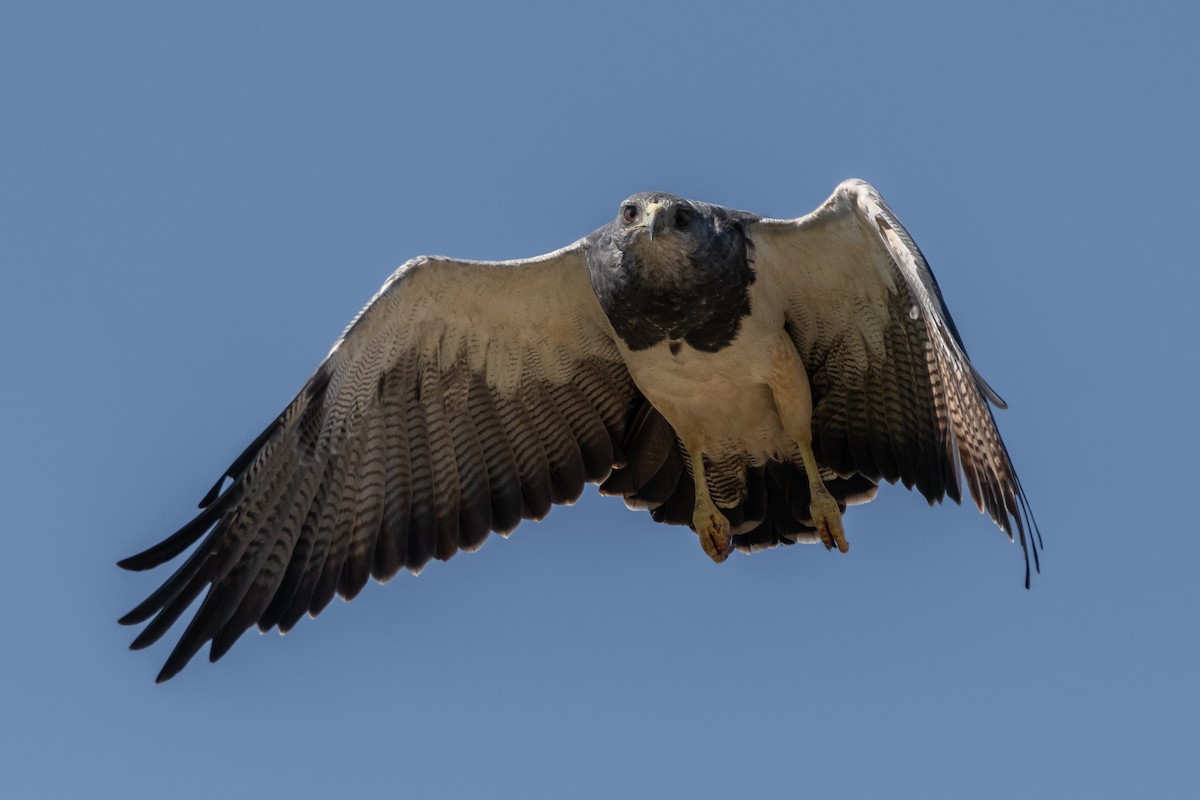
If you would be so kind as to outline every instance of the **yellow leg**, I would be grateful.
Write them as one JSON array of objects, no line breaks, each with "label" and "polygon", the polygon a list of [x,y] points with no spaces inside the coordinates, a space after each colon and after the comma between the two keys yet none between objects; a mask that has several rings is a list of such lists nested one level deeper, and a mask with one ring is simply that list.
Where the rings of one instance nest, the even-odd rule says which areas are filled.
[{"label": "yellow leg", "polygon": [[695,492],[695,501],[693,519],[693,526],[699,536],[702,547],[714,562],[719,563],[725,561],[732,549],[729,522],[713,502],[710,496],[704,471],[703,456],[699,447],[689,448]]},{"label": "yellow leg", "polygon": [[835,547],[844,554],[850,548],[845,536],[840,509],[836,501],[828,491],[820,477],[810,438],[806,441],[795,441],[808,479],[811,499],[810,504],[811,519],[828,551]]},{"label": "yellow leg", "polygon": [[828,550],[837,547],[840,552],[847,552],[849,548],[837,503],[823,483],[812,447],[811,419],[812,413],[812,398],[806,370],[790,338],[782,333],[772,348],[772,365],[770,385],[785,433],[796,447],[809,484],[811,501],[810,506],[811,521]]}]

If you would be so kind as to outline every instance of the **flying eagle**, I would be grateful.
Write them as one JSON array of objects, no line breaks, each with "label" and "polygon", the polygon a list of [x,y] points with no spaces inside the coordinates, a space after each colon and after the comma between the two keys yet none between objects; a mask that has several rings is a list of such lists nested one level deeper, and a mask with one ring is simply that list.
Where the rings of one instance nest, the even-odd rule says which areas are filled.
[{"label": "flying eagle", "polygon": [[931,504],[947,497],[961,503],[961,473],[974,500],[1025,551],[1025,586],[1040,543],[1023,491],[988,405],[1006,406],[972,366],[926,259],[875,189],[862,180],[849,180],[814,212],[793,220],[771,219],[660,193],[634,194],[606,226],[558,251],[528,259],[490,263],[421,256],[402,265],[356,317],[292,402],[233,463],[200,504],[201,513],[164,541],[119,563],[131,571],[157,567],[204,539],[168,580],[120,622],[148,623],[131,645],[136,650],[157,641],[203,591],[206,595],[157,678],[170,679],[210,640],[210,660],[218,660],[249,627],[289,629],[306,613],[316,616],[336,594],[350,600],[368,583],[479,548],[492,530],[506,536],[524,519],[542,519],[554,504],[571,504],[589,481],[663,523],[689,526],[714,562],[731,553],[805,541],[847,551],[842,512],[873,497],[881,480],[916,488]]}]

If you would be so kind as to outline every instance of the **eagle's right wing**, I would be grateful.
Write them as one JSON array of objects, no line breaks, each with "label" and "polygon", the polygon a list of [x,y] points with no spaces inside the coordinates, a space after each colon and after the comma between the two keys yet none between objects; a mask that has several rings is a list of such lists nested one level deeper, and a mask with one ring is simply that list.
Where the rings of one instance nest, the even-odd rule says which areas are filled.
[{"label": "eagle's right wing", "polygon": [[204,540],[160,588],[120,621],[128,625],[150,621],[132,645],[136,649],[154,643],[204,590],[207,595],[159,675],[160,682],[175,674],[211,639],[210,660],[219,659],[249,626],[291,628],[303,614],[317,615],[336,594],[352,599],[372,576],[385,582],[402,567],[418,572],[431,558],[448,559],[459,549],[475,550],[492,530],[508,534],[522,518],[545,517],[553,503],[573,503],[586,482],[601,482],[623,459],[620,445],[634,403],[640,401],[590,284],[581,242],[533,260],[487,263],[424,256],[402,266],[348,328],[294,400],[229,469],[201,504],[203,512],[168,539],[120,563],[125,568],[143,571],[175,558],[204,535]]}]

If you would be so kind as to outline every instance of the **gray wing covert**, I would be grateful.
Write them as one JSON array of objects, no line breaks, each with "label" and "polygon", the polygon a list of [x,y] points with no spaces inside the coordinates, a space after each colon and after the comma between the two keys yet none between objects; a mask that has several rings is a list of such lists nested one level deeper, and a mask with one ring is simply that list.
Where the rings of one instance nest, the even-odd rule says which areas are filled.
[{"label": "gray wing covert", "polygon": [[769,277],[787,297],[789,332],[808,370],[814,398],[814,450],[822,466],[838,477],[857,475],[916,487],[932,504],[946,497],[961,503],[960,469],[973,499],[1010,538],[1017,537],[1025,553],[1028,585],[1030,550],[1037,566],[1037,533],[1023,491],[988,404],[1004,407],[1004,403],[971,365],[933,275],[919,249],[875,189],[861,180],[844,181],[815,212],[794,220],[762,220],[750,228],[756,248],[756,271]]},{"label": "gray wing covert", "polygon": [[202,501],[200,515],[163,542],[121,562],[122,567],[143,571],[177,557],[203,536],[203,541],[157,591],[120,621],[126,625],[150,621],[133,643],[135,649],[157,641],[203,591],[205,598],[159,675],[160,682],[174,675],[210,639],[210,660],[217,660],[248,627],[290,629],[304,614],[317,615],[335,595],[354,598],[371,576],[385,582],[403,567],[417,572],[431,559],[478,548],[491,530],[507,534],[524,518],[541,519],[553,504],[574,502],[586,482],[600,482],[623,460],[620,445],[637,392],[612,341],[610,328],[590,288],[580,243],[541,257],[516,262],[463,262],[438,257],[414,259],[400,268],[352,323],[297,396],[234,463]]}]

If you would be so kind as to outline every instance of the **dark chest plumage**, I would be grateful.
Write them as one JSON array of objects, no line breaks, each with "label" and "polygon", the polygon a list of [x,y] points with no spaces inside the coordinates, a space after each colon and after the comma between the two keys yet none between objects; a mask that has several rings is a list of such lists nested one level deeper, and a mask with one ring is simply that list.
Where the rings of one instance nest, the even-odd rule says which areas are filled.
[{"label": "dark chest plumage", "polygon": [[666,340],[675,352],[682,343],[702,352],[717,352],[736,339],[743,318],[751,312],[748,288],[756,278],[749,256],[750,246],[740,226],[732,227],[704,241],[704,246],[679,255],[678,262],[665,270],[662,263],[654,263],[644,250],[620,247],[613,239],[602,234],[587,254],[592,282],[601,305],[618,336],[634,351],[647,349]]}]

